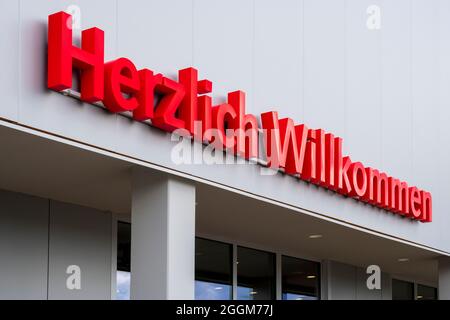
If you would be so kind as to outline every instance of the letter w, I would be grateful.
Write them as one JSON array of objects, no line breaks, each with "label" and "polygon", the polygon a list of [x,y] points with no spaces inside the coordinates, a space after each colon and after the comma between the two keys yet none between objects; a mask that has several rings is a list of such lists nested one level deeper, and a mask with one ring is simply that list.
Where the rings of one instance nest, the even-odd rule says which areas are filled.
[{"label": "letter w", "polygon": [[294,126],[293,120],[289,118],[278,119],[278,112],[266,112],[261,115],[262,126],[264,130],[264,135],[266,147],[266,155],[268,162],[268,166],[272,168],[283,168],[287,174],[302,174],[308,130],[307,126],[303,125]]}]

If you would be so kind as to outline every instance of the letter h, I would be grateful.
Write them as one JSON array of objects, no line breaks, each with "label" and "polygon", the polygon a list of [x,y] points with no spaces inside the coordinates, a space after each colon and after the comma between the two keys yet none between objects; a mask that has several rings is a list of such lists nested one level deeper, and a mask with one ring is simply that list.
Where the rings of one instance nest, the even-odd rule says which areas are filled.
[{"label": "letter h", "polygon": [[103,100],[104,92],[104,32],[96,27],[82,31],[82,38],[81,49],[72,45],[72,30],[71,15],[62,11],[48,16],[48,77],[47,82],[48,88],[57,91],[72,88],[72,69],[75,68],[81,70],[81,100],[88,102],[94,102]]}]

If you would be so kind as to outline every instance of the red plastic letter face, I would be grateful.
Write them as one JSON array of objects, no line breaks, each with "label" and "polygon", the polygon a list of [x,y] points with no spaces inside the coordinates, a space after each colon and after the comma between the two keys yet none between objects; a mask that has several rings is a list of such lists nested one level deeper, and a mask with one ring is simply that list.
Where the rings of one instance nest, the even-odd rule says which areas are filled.
[{"label": "red plastic letter face", "polygon": [[349,195],[352,196],[359,197],[363,197],[366,192],[367,185],[367,181],[366,172],[364,167],[361,162],[356,162],[352,163],[349,169],[349,173],[350,181],[353,187]]},{"label": "red plastic letter face", "polygon": [[212,108],[212,127],[217,130],[217,137],[219,140],[214,142],[216,148],[223,148],[228,149],[232,152],[235,145],[235,135],[229,136],[227,135],[226,128],[230,127],[229,123],[230,124],[233,122],[237,115],[234,109],[230,104],[226,103],[219,105]]},{"label": "red plastic letter face", "polygon": [[[125,58],[120,58],[105,64],[105,90],[104,105],[112,112],[118,112],[131,111],[138,107],[138,100],[136,97],[140,87],[139,75],[133,63],[129,60]],[[128,94],[130,97],[124,97],[124,94]]]},{"label": "red plastic letter face", "polygon": [[421,209],[422,213],[420,217],[420,221],[423,222],[431,222],[432,220],[432,198],[431,193],[425,191],[421,191]]},{"label": "red plastic letter face", "polygon": [[342,194],[347,195],[352,192],[352,186],[349,173],[350,173],[350,167],[352,163],[350,157],[347,156],[342,158],[342,166],[340,169],[340,171],[342,175],[342,187],[338,189],[338,192]]},{"label": "red plastic letter face", "polygon": [[247,159],[258,156],[258,126],[256,117],[250,114],[245,114],[245,93],[241,90],[228,93],[228,103],[234,108],[236,115],[232,124],[232,129],[234,129],[236,138],[235,150],[234,150],[237,155],[242,156]]},{"label": "red plastic letter face", "polygon": [[307,168],[305,163],[307,160],[305,154],[307,147],[307,138],[309,130],[306,126],[302,125],[294,126],[293,120],[289,118],[286,118],[278,120],[278,114],[275,112],[269,112],[261,114],[261,119],[263,127],[266,144],[268,164],[271,168],[276,168],[280,167],[285,169],[287,174],[300,174],[302,179],[306,179],[310,176],[305,176],[305,167]]},{"label": "red plastic letter face", "polygon": [[158,74],[154,75],[152,70],[144,69],[139,71],[140,86],[140,90],[136,96],[138,100],[138,107],[134,110],[133,115],[134,120],[143,121],[153,118],[154,101],[155,93],[155,89],[157,85],[161,85],[162,81],[162,75]]},{"label": "red plastic letter face", "polygon": [[162,80],[162,84],[157,86],[157,92],[162,95],[161,99],[157,106],[154,114],[154,118],[152,123],[157,127],[169,132],[173,131],[177,129],[185,129],[185,123],[183,120],[176,117],[176,112],[185,94],[184,86],[168,78],[164,77]]},{"label": "red plastic letter face", "polygon": [[415,187],[411,187],[409,188],[410,198],[409,196],[410,202],[410,212],[411,216],[415,219],[419,219],[421,214],[421,196],[419,190]]},{"label": "red plastic letter face", "polygon": [[81,100],[88,102],[94,102],[103,100],[104,92],[104,32],[97,28],[91,28],[82,32],[82,47],[79,48],[72,45],[72,31],[70,27],[70,22],[71,16],[64,12],[59,12],[48,16],[48,75],[47,84],[48,88],[57,91],[72,88],[72,72],[73,68],[82,71],[80,80],[81,84]]},{"label": "red plastic letter face", "polygon": [[198,114],[199,119],[201,122],[201,137],[199,137],[200,142],[201,141],[205,140],[210,141],[210,137],[208,136],[208,132],[210,131],[212,124],[211,125],[212,119],[212,100],[210,96],[205,95],[198,97],[198,103],[199,107]]},{"label": "red plastic letter face", "polygon": [[185,90],[185,94],[180,106],[179,113],[179,117],[185,122],[185,126],[188,131],[192,134],[194,133],[194,121],[197,120],[197,106],[198,84],[198,73],[196,69],[192,68],[187,68],[179,71],[179,82],[184,86]]},{"label": "red plastic letter face", "polygon": [[335,189],[335,150],[334,152],[335,146],[335,139],[333,134],[329,133],[325,135],[325,169],[324,167],[325,175],[325,182],[324,186],[330,189]]}]

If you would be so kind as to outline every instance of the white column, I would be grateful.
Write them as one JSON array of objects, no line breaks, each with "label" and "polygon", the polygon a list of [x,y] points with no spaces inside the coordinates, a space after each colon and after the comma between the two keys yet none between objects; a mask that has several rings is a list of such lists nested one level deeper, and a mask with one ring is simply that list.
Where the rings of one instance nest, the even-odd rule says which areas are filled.
[{"label": "white column", "polygon": [[133,168],[132,179],[131,247],[131,299],[194,299],[195,255],[195,187],[192,183],[170,175],[139,167]]},{"label": "white column", "polygon": [[448,257],[442,257],[439,259],[438,266],[439,271],[438,278],[439,276],[438,285],[438,292],[439,300],[450,300],[450,258]]}]

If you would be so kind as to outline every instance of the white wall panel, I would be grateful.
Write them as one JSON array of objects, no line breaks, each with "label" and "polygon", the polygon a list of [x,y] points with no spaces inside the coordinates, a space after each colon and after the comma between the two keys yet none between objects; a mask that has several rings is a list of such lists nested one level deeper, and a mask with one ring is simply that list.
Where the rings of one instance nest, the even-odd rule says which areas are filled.
[{"label": "white wall panel", "polygon": [[303,14],[304,18],[304,54],[304,73],[303,77],[304,93],[304,122],[313,128],[321,128],[342,137],[345,135],[345,93],[344,89],[345,73],[345,44],[344,39],[345,29],[345,13],[344,0],[304,0]]},{"label": "white wall panel", "polygon": [[1,98],[0,111],[0,117],[15,121],[17,120],[19,92],[18,82],[19,76],[18,72],[19,66],[18,60],[19,54],[18,36],[19,34],[19,8],[20,2],[18,0],[14,1],[0,1],[0,43],[2,43],[2,50],[0,50],[0,60],[2,63],[0,75],[0,94]]},{"label": "white wall panel", "polygon": [[438,52],[436,51],[438,38],[437,33],[438,28],[437,21],[437,2],[433,1],[419,0],[412,0],[412,50],[411,54],[412,74],[412,110],[413,126],[411,131],[413,140],[412,158],[413,162],[413,176],[409,178],[412,183],[419,184],[433,193],[438,191],[437,187],[431,189],[430,176],[438,176],[438,158],[430,156],[437,150],[439,150],[439,127],[435,122],[436,117],[439,113],[438,78]]},{"label": "white wall panel", "polygon": [[227,93],[236,90],[242,90],[246,92],[248,111],[253,109],[253,87],[252,76],[254,52],[253,48],[254,0],[230,0],[226,1],[216,0],[193,0],[193,23],[194,33],[193,37],[194,55],[193,63],[200,71],[200,77],[207,78],[213,82],[213,103],[217,104],[225,101]]},{"label": "white wall panel", "polygon": [[303,13],[303,1],[293,0],[284,1],[282,6],[279,2],[268,0],[259,1],[255,2],[254,15],[255,19],[254,42],[254,105],[251,111],[257,114],[271,110],[280,110],[279,117],[291,117],[297,123],[303,123],[303,24],[304,20]]},{"label": "white wall panel", "polygon": [[433,124],[438,127],[438,148],[431,154],[425,154],[422,156],[427,157],[431,160],[438,159],[438,172],[436,177],[430,178],[429,184],[434,190],[434,200],[433,204],[434,208],[434,216],[433,218],[436,222],[432,232],[435,234],[435,243],[450,243],[449,236],[448,227],[450,219],[447,213],[450,206],[450,187],[449,183],[450,177],[450,95],[450,43],[449,39],[450,31],[450,2],[445,0],[436,1],[437,7],[437,21],[438,23],[436,32],[437,40],[436,48],[438,68],[437,73],[437,87],[438,109],[433,119]]},{"label": "white wall panel", "polygon": [[406,180],[412,177],[412,105],[412,88],[411,51],[412,47],[411,20],[411,1],[407,0],[382,1],[382,27],[381,31],[382,53],[382,118],[381,122],[382,140],[382,165],[381,169],[398,178]]},{"label": "white wall panel", "polygon": [[372,5],[379,5],[378,1],[363,0],[347,0],[345,16],[345,56],[345,122],[346,138],[344,142],[344,148],[354,161],[361,161],[367,166],[378,168],[381,166],[381,51],[381,30],[373,29],[368,29],[367,24],[368,15],[367,8]]},{"label": "white wall panel", "polygon": [[131,59],[138,68],[147,68],[164,74],[176,80],[179,70],[193,65],[193,49],[192,0],[176,0],[158,1],[136,0],[118,0],[118,36],[118,55]]}]

